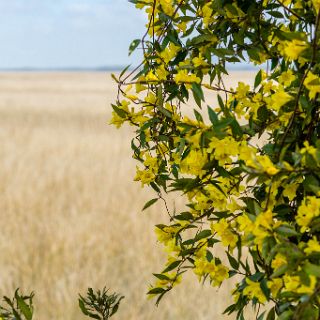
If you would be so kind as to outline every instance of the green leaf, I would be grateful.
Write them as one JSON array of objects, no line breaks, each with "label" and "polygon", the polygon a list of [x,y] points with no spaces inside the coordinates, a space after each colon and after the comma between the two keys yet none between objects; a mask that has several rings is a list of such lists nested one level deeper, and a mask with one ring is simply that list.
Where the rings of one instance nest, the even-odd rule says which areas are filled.
[{"label": "green leaf", "polygon": [[166,291],[165,289],[158,287],[157,288],[153,288],[146,293],[148,294],[160,294]]},{"label": "green leaf", "polygon": [[[29,306],[25,301],[22,296],[20,296],[18,292],[19,290],[18,288],[15,292],[15,298],[17,302],[18,307],[22,313],[26,320],[32,320],[33,314],[32,310]],[[33,294],[31,294],[31,299]]]},{"label": "green leaf", "polygon": [[268,14],[276,18],[282,19],[283,18],[284,18],[283,14],[281,12],[277,11],[271,11],[267,12]]},{"label": "green leaf", "polygon": [[136,39],[132,41],[129,47],[129,56],[131,55],[141,42],[141,40],[140,39]]},{"label": "green leaf", "polygon": [[297,236],[300,234],[291,227],[289,226],[281,226],[275,229],[276,233],[277,233],[281,235],[289,237],[293,236]]},{"label": "green leaf", "polygon": [[278,320],[291,320],[293,315],[293,312],[290,310],[288,310],[282,313],[281,314],[277,319]]},{"label": "green leaf", "polygon": [[267,300],[269,300],[270,292],[270,288],[269,290],[267,283],[267,281],[264,277],[260,283],[260,285],[261,289],[265,296],[266,296]]},{"label": "green leaf", "polygon": [[159,198],[155,198],[150,200],[144,205],[144,206],[142,210],[143,211],[150,207],[151,206],[159,200]]},{"label": "green leaf", "polygon": [[260,61],[259,50],[255,49],[251,48],[253,49],[249,49],[247,50],[248,56],[249,56],[251,60],[258,61]]},{"label": "green leaf", "polygon": [[207,229],[205,230],[203,230],[195,236],[194,241],[196,242],[204,238],[207,238],[211,236],[212,234],[211,230]]},{"label": "green leaf", "polygon": [[236,270],[238,270],[239,266],[239,262],[232,256],[230,254],[227,250],[226,252],[228,259],[229,262],[231,267]]},{"label": "green leaf", "polygon": [[81,299],[79,299],[79,306],[81,310],[84,315],[89,315],[89,314],[82,299],[83,299],[80,295]]},{"label": "green leaf", "polygon": [[313,264],[309,262],[306,262],[303,267],[303,269],[307,274],[312,275],[318,277],[320,277],[320,266],[318,265]]},{"label": "green leaf", "polygon": [[300,319],[307,320],[319,320],[319,309],[313,305],[311,304],[306,304],[302,310],[302,311],[300,314]]},{"label": "green leaf", "polygon": [[226,9],[231,12],[232,15],[237,16],[239,15],[238,12],[237,8],[235,7],[231,4],[227,4],[223,7]]},{"label": "green leaf", "polygon": [[266,320],[275,320],[275,307],[273,307],[268,313]]},{"label": "green leaf", "polygon": [[273,279],[278,277],[284,274],[288,269],[288,265],[286,263],[285,265],[281,265],[279,268],[275,269],[274,273],[272,274],[270,278]]},{"label": "green leaf", "polygon": [[196,110],[194,109],[193,111],[197,120],[197,121],[202,122],[203,122],[203,118],[201,114]]},{"label": "green leaf", "polygon": [[160,105],[157,105],[157,109],[163,114],[167,117],[170,118],[172,118],[172,113],[168,110]]},{"label": "green leaf", "polygon": [[208,34],[201,34],[201,35],[193,37],[192,39],[188,41],[188,44],[191,45],[195,45],[202,44],[206,42],[211,42],[217,39],[216,38],[214,35]]},{"label": "green leaf", "polygon": [[200,84],[196,83],[192,83],[192,91],[195,101],[200,108],[201,108],[201,101],[204,101],[204,95]]},{"label": "green leaf", "polygon": [[232,132],[234,135],[235,136],[242,137],[243,133],[242,129],[238,122],[235,118],[233,118],[230,124],[232,131]]},{"label": "green leaf", "polygon": [[162,273],[165,273],[173,270],[179,266],[181,264],[182,260],[175,260],[177,261],[173,261],[170,265],[169,263],[169,266],[162,271]]},{"label": "green leaf", "polygon": [[33,314],[31,309],[30,308],[23,299],[19,296],[17,298],[16,296],[18,306],[22,313],[26,319],[27,320],[32,320]]},{"label": "green leaf", "polygon": [[249,213],[250,213],[256,216],[259,215],[262,210],[261,206],[259,204],[256,199],[248,197],[241,197],[243,198],[239,198],[244,201],[247,207]]},{"label": "green leaf", "polygon": [[209,118],[212,124],[215,125],[217,124],[219,120],[218,121],[218,117],[216,113],[213,109],[208,106],[207,109],[208,107],[208,112]]},{"label": "green leaf", "polygon": [[260,71],[258,72],[255,78],[254,85],[255,90],[260,84],[262,80],[262,70],[258,70]]},{"label": "green leaf", "polygon": [[113,104],[111,105],[113,109],[119,117],[123,118],[127,118],[127,114],[124,110]]},{"label": "green leaf", "polygon": [[264,316],[266,312],[265,310],[264,312],[257,317],[257,320],[263,320]]},{"label": "green leaf", "polygon": [[190,212],[183,212],[178,215],[176,215],[175,214],[174,219],[184,221],[191,221],[195,218],[194,217]]},{"label": "green leaf", "polygon": [[225,108],[223,100],[221,96],[219,95],[217,95],[218,102],[220,107],[223,112]]},{"label": "green leaf", "polygon": [[304,181],[303,180],[303,185],[306,191],[312,192],[316,194],[317,194],[318,191],[320,191],[320,188],[318,180],[311,174],[307,175],[306,176],[306,177]]},{"label": "green leaf", "polygon": [[160,280],[165,280],[170,281],[171,279],[167,276],[163,274],[157,274],[153,273],[154,276]]},{"label": "green leaf", "polygon": [[131,64],[130,64],[126,66],[121,72],[119,76],[119,79],[124,75],[129,68],[130,68]]},{"label": "green leaf", "polygon": [[229,305],[223,312],[223,314],[227,314],[229,315],[233,313],[236,309],[237,308],[237,304],[231,304],[233,305]]}]

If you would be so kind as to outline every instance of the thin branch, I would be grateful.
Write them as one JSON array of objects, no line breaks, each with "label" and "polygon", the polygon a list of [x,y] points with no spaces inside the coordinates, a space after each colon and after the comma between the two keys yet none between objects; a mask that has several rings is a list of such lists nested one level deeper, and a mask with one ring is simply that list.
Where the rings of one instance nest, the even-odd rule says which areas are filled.
[{"label": "thin branch", "polygon": [[305,19],[299,15],[291,9],[283,4],[280,0],[276,0],[284,9],[293,15],[300,20],[305,22]]}]

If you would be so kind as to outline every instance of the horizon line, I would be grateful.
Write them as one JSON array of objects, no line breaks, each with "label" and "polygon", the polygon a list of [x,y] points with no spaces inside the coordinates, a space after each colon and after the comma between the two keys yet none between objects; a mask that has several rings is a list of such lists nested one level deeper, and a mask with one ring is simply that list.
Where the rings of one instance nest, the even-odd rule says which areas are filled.
[{"label": "horizon line", "polygon": [[[119,72],[125,69],[128,66],[122,65],[112,65],[108,66],[85,67],[70,66],[62,67],[11,67],[7,68],[3,67],[0,67],[0,72],[67,72],[65,71],[74,72],[103,72],[110,71]],[[247,71],[256,70],[256,67],[248,65],[243,65],[229,65],[229,70],[234,71]],[[128,68],[128,70],[133,70],[134,66]]]}]

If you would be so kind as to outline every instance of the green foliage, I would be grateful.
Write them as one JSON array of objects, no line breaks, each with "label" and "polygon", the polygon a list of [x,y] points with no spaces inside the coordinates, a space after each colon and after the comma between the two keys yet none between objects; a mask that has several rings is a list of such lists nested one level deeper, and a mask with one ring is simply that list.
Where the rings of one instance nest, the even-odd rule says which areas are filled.
[{"label": "green foliage", "polygon": [[107,294],[109,290],[104,289],[94,292],[92,288],[89,288],[86,297],[80,295],[79,302],[79,306],[83,314],[93,319],[106,320],[112,317],[118,310],[121,300],[125,297],[119,295],[115,293],[111,294]]},{"label": "green foliage", "polygon": [[[112,317],[118,310],[121,301],[124,297],[117,294],[116,293],[108,294],[108,290],[104,288],[95,292],[92,288],[88,288],[86,297],[79,295],[79,306],[83,314],[93,319],[106,320]],[[34,311],[33,302],[34,292],[27,296],[25,296],[19,293],[19,289],[17,289],[12,300],[6,296],[2,297],[6,305],[0,305],[0,320],[33,320]]]},{"label": "green foliage", "polygon": [[[257,311],[256,319],[318,319],[320,306],[319,294],[320,288],[320,109],[320,1],[282,0],[190,0],[131,0],[137,8],[145,10],[148,15],[147,31],[139,43],[136,39],[130,47],[130,53],[139,47],[143,50],[144,59],[135,70],[121,73],[117,81],[119,90],[111,122],[119,128],[125,121],[137,129],[131,144],[135,158],[139,163],[135,180],[152,187],[158,196],[145,204],[145,210],[161,198],[168,214],[168,221],[156,226],[156,235],[168,253],[168,260],[162,272],[154,274],[156,280],[147,294],[157,297],[157,303],[181,281],[184,272],[192,270],[199,279],[218,287],[230,278],[236,276],[238,281],[232,292],[234,303],[226,309],[225,314],[235,314],[236,319],[244,319],[243,311],[248,304]],[[224,78],[228,76],[228,66],[240,63],[254,65],[258,69],[252,85],[240,81],[235,89],[225,87]],[[167,192],[174,192],[185,198],[186,209],[182,212],[171,212],[166,203]],[[260,306],[267,303],[274,304],[267,313],[259,313]],[[208,90],[216,91],[217,101],[206,99]],[[191,117],[187,110],[193,102],[197,107]],[[214,250],[218,242],[225,250]]]},{"label": "green foliage", "polygon": [[33,320],[33,299],[34,295],[32,292],[29,296],[25,296],[19,293],[19,288],[15,292],[14,297],[11,299],[6,296],[2,297],[6,305],[0,305],[0,320]]}]

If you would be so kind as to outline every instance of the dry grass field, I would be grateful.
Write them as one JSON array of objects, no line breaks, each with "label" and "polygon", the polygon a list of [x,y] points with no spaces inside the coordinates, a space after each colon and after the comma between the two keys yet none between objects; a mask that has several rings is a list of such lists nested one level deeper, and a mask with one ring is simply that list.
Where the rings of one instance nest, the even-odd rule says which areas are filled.
[{"label": "dry grass field", "polygon": [[[221,288],[219,292],[213,287],[200,285],[193,273],[186,277],[185,281],[164,299],[158,308],[154,306],[154,301],[145,299],[148,285],[153,279],[152,272],[160,271],[164,257],[154,235],[153,226],[167,218],[160,204],[141,214],[142,205],[152,196],[151,192],[132,181],[135,171],[135,163],[130,154],[130,128],[116,129],[108,124],[111,112],[110,104],[116,96],[116,88],[108,73],[1,73],[0,78],[0,235],[0,294],[12,295],[15,288],[19,286],[24,293],[34,290],[36,294],[35,302],[36,308],[35,320],[73,320],[84,319],[78,310],[77,293],[84,293],[87,287],[101,288],[106,286],[126,296],[115,319],[130,320],[138,319],[173,320],[197,320],[228,319],[220,314],[230,301],[230,286]],[[238,80],[249,81],[254,73],[234,72],[227,83],[235,87]]]}]

